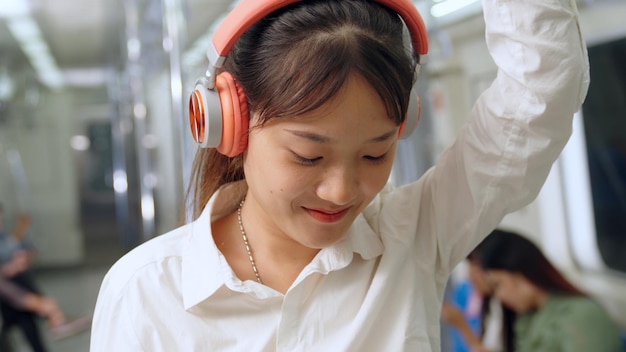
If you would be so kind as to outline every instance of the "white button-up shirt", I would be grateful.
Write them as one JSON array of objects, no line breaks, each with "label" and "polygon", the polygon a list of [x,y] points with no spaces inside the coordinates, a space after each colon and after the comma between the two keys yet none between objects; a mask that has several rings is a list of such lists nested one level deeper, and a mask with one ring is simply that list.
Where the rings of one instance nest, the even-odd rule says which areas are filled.
[{"label": "white button-up shirt", "polygon": [[419,181],[397,189],[385,188],[356,220],[343,240],[321,251],[301,273],[284,295],[257,282],[239,280],[213,241],[210,222],[236,208],[243,184],[230,185],[215,194],[196,221],[142,244],[117,262],[104,279],[97,302],[92,331],[91,352],[136,351],[156,352],[223,351],[440,351],[439,320],[442,296],[448,275],[457,263],[496,226],[504,215],[528,203],[536,196],[551,166],[569,137],[572,115],[581,106],[588,84],[588,66],[585,46],[580,34],[574,0],[483,0],[488,47],[499,70],[496,81],[478,100],[465,127],[452,145]]}]

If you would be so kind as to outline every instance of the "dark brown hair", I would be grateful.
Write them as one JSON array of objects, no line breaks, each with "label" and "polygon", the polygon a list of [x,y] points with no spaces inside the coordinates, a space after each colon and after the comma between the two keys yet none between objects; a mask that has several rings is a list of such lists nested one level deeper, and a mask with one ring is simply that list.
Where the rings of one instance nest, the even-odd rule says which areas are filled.
[{"label": "dark brown hair", "polygon": [[[513,273],[519,273],[538,287],[552,294],[571,295],[578,296],[584,294],[564,277],[550,262],[536,245],[528,239],[516,233],[501,229],[496,229],[490,233],[486,239],[477,247],[477,254],[474,258],[478,259],[481,267],[486,270],[503,270]],[[513,327],[516,315],[512,310],[502,305],[503,309],[503,334],[506,351],[514,351],[515,339]],[[485,310],[482,314],[489,314]],[[493,298],[489,297],[486,301]]]},{"label": "dark brown hair", "polygon": [[[250,115],[255,121],[250,125],[261,126],[271,118],[296,117],[320,107],[339,92],[351,74],[359,74],[374,88],[384,102],[388,115],[399,125],[404,121],[419,57],[409,48],[405,47],[403,39],[404,26],[399,16],[390,9],[369,0],[314,0],[298,2],[277,10],[254,25],[240,38],[230,52],[225,62],[224,69],[232,74],[246,93]],[[244,178],[242,155],[230,159],[211,149],[198,151],[195,157],[188,196],[192,194],[193,218],[197,217],[215,191],[221,186]]]},{"label": "dark brown hair", "polygon": [[485,239],[481,245],[480,263],[483,268],[487,270],[503,270],[522,275],[536,286],[550,293],[568,295],[583,295],[583,293],[566,279],[550,262],[533,242],[526,238],[518,234],[506,230],[496,229]]}]

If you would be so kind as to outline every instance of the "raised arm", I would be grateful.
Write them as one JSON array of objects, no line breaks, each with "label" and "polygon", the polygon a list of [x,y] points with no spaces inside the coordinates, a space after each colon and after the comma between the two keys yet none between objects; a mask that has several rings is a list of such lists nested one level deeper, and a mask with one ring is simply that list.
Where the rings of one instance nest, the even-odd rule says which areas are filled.
[{"label": "raised arm", "polygon": [[[446,150],[434,168],[425,175],[420,195],[421,201],[417,234],[428,230],[437,235],[424,239],[418,238],[417,251],[436,251],[437,267],[447,273],[500,222],[504,215],[520,208],[533,200],[542,186],[553,163],[570,137],[572,117],[584,101],[589,81],[587,52],[579,27],[575,0],[483,0],[487,44],[491,55],[498,68],[497,79],[478,99],[472,110],[467,124],[451,147]],[[423,207],[429,200],[433,206]]]}]

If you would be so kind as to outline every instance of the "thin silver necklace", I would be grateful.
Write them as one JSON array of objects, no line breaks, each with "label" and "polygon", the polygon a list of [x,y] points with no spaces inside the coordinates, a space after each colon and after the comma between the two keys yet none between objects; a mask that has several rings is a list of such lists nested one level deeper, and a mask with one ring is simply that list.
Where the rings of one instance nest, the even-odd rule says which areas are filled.
[{"label": "thin silver necklace", "polygon": [[240,230],[245,247],[246,251],[254,273],[258,282],[258,283],[262,284],[262,282],[255,264],[245,231],[242,223],[241,214],[241,210],[245,200],[244,198],[240,203],[239,207],[237,211],[237,219]]}]

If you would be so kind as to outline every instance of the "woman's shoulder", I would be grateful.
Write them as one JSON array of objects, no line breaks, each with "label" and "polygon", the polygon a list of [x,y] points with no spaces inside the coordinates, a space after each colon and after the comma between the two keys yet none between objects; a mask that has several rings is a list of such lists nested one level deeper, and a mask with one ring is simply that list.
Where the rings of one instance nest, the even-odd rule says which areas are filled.
[{"label": "woman's shoulder", "polygon": [[188,236],[190,232],[187,224],[171,231],[153,238],[139,245],[131,250],[116,261],[106,274],[105,279],[109,286],[118,287],[124,287],[139,272],[144,272],[153,268],[159,268],[167,261],[181,257]]},{"label": "woman's shoulder", "polygon": [[571,296],[563,295],[551,295],[548,300],[548,304],[553,310],[557,310],[563,314],[567,314],[572,316],[581,314],[585,315],[591,313],[595,314],[600,313],[606,314],[602,306],[593,299],[587,296],[581,295],[575,295]]},{"label": "woman's shoulder", "polygon": [[550,313],[559,318],[560,321],[567,322],[567,325],[598,327],[611,328],[615,327],[615,324],[607,312],[602,305],[592,298],[586,296],[581,295],[577,296],[551,296],[549,300],[549,305],[551,306]]},{"label": "woman's shoulder", "polygon": [[623,346],[619,337],[619,330],[616,324],[601,304],[590,297],[584,296],[559,296],[551,298],[552,303],[558,310],[551,313],[559,316],[559,324],[562,334],[561,339],[569,346],[563,350],[571,351],[620,351]]}]

